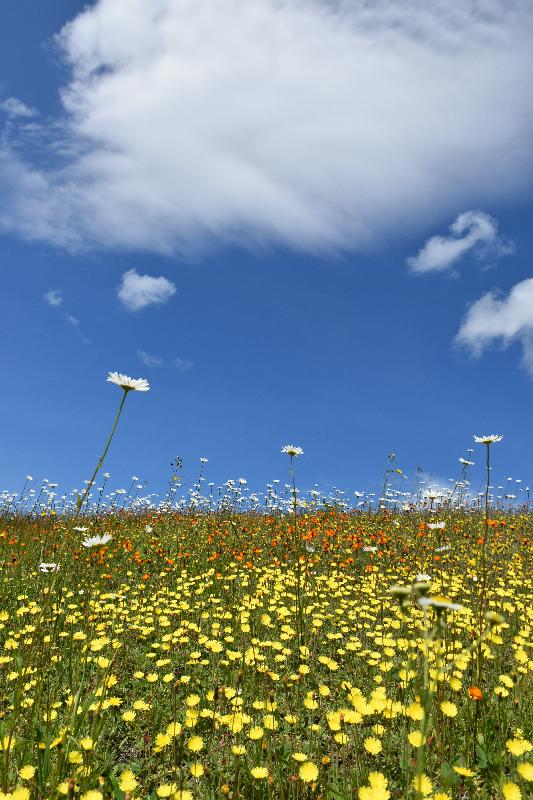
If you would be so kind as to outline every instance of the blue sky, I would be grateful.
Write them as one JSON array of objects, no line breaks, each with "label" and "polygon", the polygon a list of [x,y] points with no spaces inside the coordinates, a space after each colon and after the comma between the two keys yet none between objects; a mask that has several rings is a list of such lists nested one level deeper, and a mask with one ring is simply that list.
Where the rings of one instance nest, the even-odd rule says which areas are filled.
[{"label": "blue sky", "polygon": [[[380,37],[398,29],[385,15],[369,20],[321,2],[275,4],[265,0],[239,5],[230,30],[218,29],[214,3],[211,26],[189,5],[162,0],[158,19],[144,19],[145,9],[131,0],[109,0],[88,6],[58,1],[39,16],[30,2],[5,3],[0,52],[0,222],[3,444],[0,453],[0,488],[17,489],[27,473],[51,479],[68,491],[91,473],[121,396],[105,379],[111,369],[150,380],[151,392],[131,395],[106,465],[116,485],[127,486],[132,473],[147,481],[152,491],[165,490],[172,458],[183,457],[185,478],[195,480],[200,456],[209,458],[206,477],[216,482],[244,476],[255,489],[288,473],[280,447],[291,442],[305,448],[297,470],[302,485],[356,489],[379,487],[389,451],[410,476],[419,464],[439,482],[454,476],[474,434],[499,433],[505,437],[495,453],[495,476],[533,480],[532,371],[533,332],[531,155],[532,101],[521,85],[529,48],[504,39],[529,25],[522,2],[512,3],[479,37],[477,15],[462,19],[464,35],[449,45],[447,35],[454,25],[443,8],[415,40],[416,11],[410,3],[400,4],[402,19],[389,58],[379,47]],[[358,35],[368,48],[368,61],[331,60],[338,40]],[[315,63],[316,25],[326,30],[316,53],[347,81],[323,86]],[[269,43],[262,58],[244,46],[257,25]],[[378,69],[373,86],[353,93],[351,77]],[[286,45],[280,31],[280,9],[283,31],[303,30],[302,41]],[[443,84],[430,87],[418,76],[421,63]],[[473,488],[482,480],[481,453],[474,453]],[[175,37],[176,22],[189,23],[190,42]],[[400,89],[407,105],[389,111]],[[118,294],[128,272],[134,277],[128,291]],[[459,60],[462,80],[458,88],[453,70]],[[72,19],[60,42],[52,38]],[[485,81],[489,81],[493,98],[484,98]],[[132,291],[142,307],[132,310]],[[507,80],[500,88],[493,69]]]}]

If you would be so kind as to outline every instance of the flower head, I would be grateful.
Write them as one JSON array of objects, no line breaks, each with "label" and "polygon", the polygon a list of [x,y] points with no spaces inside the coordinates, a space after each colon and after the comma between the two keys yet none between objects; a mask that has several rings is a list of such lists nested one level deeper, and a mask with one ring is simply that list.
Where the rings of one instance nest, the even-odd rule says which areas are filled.
[{"label": "flower head", "polygon": [[98,535],[91,537],[87,537],[83,540],[82,545],[87,548],[90,548],[96,546],[102,546],[108,543],[112,538],[108,533],[103,535]]},{"label": "flower head", "polygon": [[130,378],[130,377],[120,373],[114,372],[110,372],[108,376],[107,381],[115,384],[119,386],[127,392],[130,391],[140,391],[144,392],[149,390],[149,384],[147,380],[143,378],[137,379]]},{"label": "flower head", "polygon": [[299,771],[299,777],[303,782],[308,783],[316,781],[318,777],[319,772],[317,766],[313,762],[307,761],[300,766]]},{"label": "flower head", "polygon": [[19,775],[21,779],[25,780],[29,780],[33,778],[35,774],[36,770],[34,766],[30,765],[25,765],[19,769]]},{"label": "flower head", "polygon": [[54,572],[58,571],[59,567],[58,563],[50,562],[51,563],[44,562],[39,563],[39,571],[42,573]]},{"label": "flower head", "polygon": [[519,785],[511,781],[506,781],[502,786],[502,793],[505,800],[521,800],[522,794]]},{"label": "flower head", "polygon": [[124,792],[132,792],[138,787],[138,783],[132,770],[127,769],[120,775],[119,782],[118,780],[120,789]]},{"label": "flower head", "polygon": [[251,774],[255,779],[259,780],[267,778],[269,773],[268,768],[264,767],[257,766],[250,770]]},{"label": "flower head", "polygon": [[282,453],[287,453],[290,457],[295,457],[303,454],[304,451],[301,447],[292,445],[284,445],[281,450]]},{"label": "flower head", "polygon": [[492,434],[492,435],[474,436],[475,443],[480,443],[484,444],[489,445],[493,443],[502,441],[503,436],[497,435]]},{"label": "flower head", "polygon": [[432,607],[438,609],[446,609],[455,611],[459,611],[463,609],[462,605],[455,603],[444,597],[440,596],[434,597],[422,597],[417,600],[418,604],[423,607]]}]

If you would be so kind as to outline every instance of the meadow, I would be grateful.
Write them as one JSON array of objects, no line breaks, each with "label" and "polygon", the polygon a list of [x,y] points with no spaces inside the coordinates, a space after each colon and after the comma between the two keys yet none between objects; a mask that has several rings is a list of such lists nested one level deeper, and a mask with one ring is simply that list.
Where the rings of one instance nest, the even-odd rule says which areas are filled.
[{"label": "meadow", "polygon": [[177,498],[182,463],[175,459],[166,499],[156,503],[137,494],[142,487],[135,475],[129,488],[104,495],[108,474],[99,488],[96,483],[129,393],[149,391],[148,381],[110,372],[108,380],[123,390],[121,400],[107,443],[83,492],[57,497],[56,485],[44,480],[37,491],[29,475],[20,494],[2,494],[0,512],[1,603],[0,608],[0,800],[66,797],[70,800],[194,799],[343,800],[528,798],[532,780],[531,628],[533,621],[533,588],[530,545],[533,515],[527,506],[492,505],[490,451],[502,436],[473,437],[485,448],[486,492],[472,498],[466,476],[472,461],[460,457],[461,475],[449,493],[419,489],[409,503],[393,481],[404,474],[390,453],[381,498],[361,500],[351,509],[340,493],[326,498],[313,488],[306,501],[296,488],[295,461],[304,451],[295,445],[283,446],[291,480],[282,489],[271,483],[262,497],[248,492],[244,478],[203,494],[205,458],[196,482],[183,499]]},{"label": "meadow", "polygon": [[0,682],[0,800],[59,797],[89,800],[143,798],[293,798],[384,800],[391,798],[504,798],[508,800],[531,797],[532,761],[531,629],[533,621],[531,562],[532,513],[420,507],[401,511],[296,508],[293,513],[220,509],[212,511],[122,510],[76,514],[4,512],[0,525],[2,576]]}]

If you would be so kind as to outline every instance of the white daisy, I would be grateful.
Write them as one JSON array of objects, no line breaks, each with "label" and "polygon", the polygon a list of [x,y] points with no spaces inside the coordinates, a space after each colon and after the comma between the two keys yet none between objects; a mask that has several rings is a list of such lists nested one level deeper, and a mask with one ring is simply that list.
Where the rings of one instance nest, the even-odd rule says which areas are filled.
[{"label": "white daisy", "polygon": [[282,453],[287,453],[290,457],[295,457],[303,454],[304,450],[300,447],[292,445],[284,445],[281,450]]},{"label": "white daisy", "polygon": [[39,565],[39,571],[42,573],[57,572],[60,566],[56,563],[50,562],[52,563],[41,562]]},{"label": "white daisy", "polygon": [[425,607],[432,607],[438,609],[445,609],[459,611],[464,608],[460,604],[454,603],[446,598],[440,597],[420,597],[417,601],[420,606]]},{"label": "white daisy", "polygon": [[474,436],[474,441],[477,443],[481,443],[489,445],[493,443],[502,441],[503,436],[493,434],[493,435]]},{"label": "white daisy", "polygon": [[135,379],[131,378],[123,374],[115,372],[110,372],[107,381],[115,384],[119,386],[127,392],[130,391],[148,391],[150,387],[148,382],[145,378]]},{"label": "white daisy", "polygon": [[90,548],[96,546],[102,546],[108,543],[112,538],[108,533],[103,535],[98,535],[91,537],[87,537],[82,543],[83,547]]}]

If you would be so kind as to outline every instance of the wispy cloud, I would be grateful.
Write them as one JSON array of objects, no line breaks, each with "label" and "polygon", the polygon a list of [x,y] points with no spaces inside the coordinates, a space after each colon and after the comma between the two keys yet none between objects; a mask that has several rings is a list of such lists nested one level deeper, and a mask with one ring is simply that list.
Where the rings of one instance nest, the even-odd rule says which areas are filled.
[{"label": "wispy cloud", "polygon": [[51,289],[44,293],[43,298],[46,303],[51,307],[58,310],[62,318],[70,327],[74,329],[81,340],[85,344],[91,344],[90,340],[85,336],[81,329],[80,320],[73,314],[67,311],[60,312],[59,310],[63,305],[64,300],[62,290],[56,289]]},{"label": "wispy cloud", "polygon": [[79,319],[73,315],[69,313],[66,313],[63,315],[65,320],[73,327],[77,328],[79,327],[80,323]]},{"label": "wispy cloud", "polygon": [[194,362],[178,358],[177,357],[174,361],[174,366],[181,372],[185,372],[191,370],[194,366]]},{"label": "wispy cloud", "polygon": [[501,297],[495,290],[487,293],[471,305],[466,314],[456,338],[457,343],[470,349],[475,356],[480,356],[487,346],[499,341],[505,346],[517,341],[523,345],[523,364],[533,378],[533,277],[518,283],[512,288],[507,297]]},{"label": "wispy cloud", "polygon": [[0,150],[0,183],[4,200],[0,210],[0,229],[66,247],[104,247],[187,253],[217,241],[242,244],[273,242],[307,250],[362,247],[393,231],[417,229],[456,210],[515,195],[531,182],[533,117],[531,91],[533,17],[528,0],[432,0],[421,9],[419,0],[376,0],[372,3],[339,0],[162,0],[156,3],[121,0],[99,0],[88,5],[62,31],[58,39],[71,78],[61,92],[63,117],[52,121],[43,135],[50,137],[58,162],[40,160],[36,151],[7,140]]},{"label": "wispy cloud", "polygon": [[122,281],[117,293],[119,300],[128,311],[137,311],[151,305],[160,305],[168,301],[176,292],[176,288],[173,283],[163,276],[156,277],[138,274],[135,269],[131,269],[122,275]]},{"label": "wispy cloud", "polygon": [[514,248],[511,242],[503,238],[498,231],[498,223],[493,217],[482,211],[468,211],[460,214],[450,226],[450,236],[437,235],[430,238],[424,245],[416,256],[406,259],[412,273],[442,272],[452,269],[468,252],[484,260],[495,259],[514,252]]},{"label": "wispy cloud", "polygon": [[142,362],[147,368],[151,368],[160,366],[164,363],[163,359],[157,356],[151,354],[142,349],[137,349],[137,355]]},{"label": "wispy cloud", "polygon": [[0,102],[0,110],[7,114],[10,117],[17,117],[30,118],[36,116],[36,111],[32,109],[19,99],[14,97],[10,97]]},{"label": "wispy cloud", "polygon": [[46,292],[43,296],[44,299],[47,304],[53,307],[59,307],[63,302],[63,295],[61,290],[51,289]]}]

